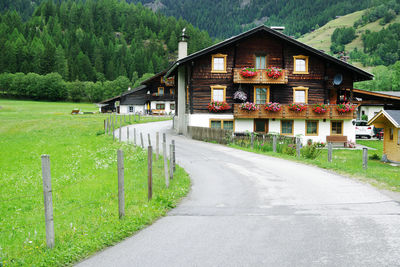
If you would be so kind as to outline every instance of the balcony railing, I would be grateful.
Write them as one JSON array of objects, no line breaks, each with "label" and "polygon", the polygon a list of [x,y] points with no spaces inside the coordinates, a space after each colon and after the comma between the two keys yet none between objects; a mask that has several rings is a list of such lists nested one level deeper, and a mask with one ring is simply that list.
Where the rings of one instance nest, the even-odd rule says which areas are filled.
[{"label": "balcony railing", "polygon": [[264,105],[259,105],[259,110],[255,111],[250,111],[244,110],[240,108],[240,104],[234,104],[234,118],[245,118],[268,119],[316,119],[332,119],[339,120],[352,119],[356,119],[357,117],[356,111],[344,113],[339,113],[337,110],[337,105],[327,105],[327,112],[320,114],[312,111],[313,104],[307,105],[307,109],[301,112],[297,112],[289,110],[289,105],[282,105],[282,109],[276,112],[266,111]]},{"label": "balcony railing", "polygon": [[234,83],[251,84],[286,84],[288,83],[287,72],[286,70],[282,70],[282,74],[279,78],[275,79],[268,77],[265,70],[259,70],[256,76],[252,77],[244,77],[240,75],[240,72],[241,68],[237,68],[233,69],[233,74],[234,72],[233,79]]}]

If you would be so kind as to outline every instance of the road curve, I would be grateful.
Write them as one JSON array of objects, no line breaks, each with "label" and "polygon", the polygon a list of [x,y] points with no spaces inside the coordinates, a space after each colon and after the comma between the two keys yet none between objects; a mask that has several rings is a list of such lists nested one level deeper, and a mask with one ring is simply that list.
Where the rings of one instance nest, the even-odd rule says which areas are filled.
[{"label": "road curve", "polygon": [[400,204],[370,186],[359,182],[312,166],[242,151],[219,145],[192,140],[174,134],[171,129],[171,121],[139,125],[135,125],[138,132],[151,133],[153,138],[156,131],[167,133],[168,143],[172,138],[176,140],[176,153],[177,163],[186,169],[192,180],[192,190],[188,197],[184,199],[180,205],[152,225],[120,243],[101,252],[77,265],[81,267],[92,266],[297,266],[400,266]]}]

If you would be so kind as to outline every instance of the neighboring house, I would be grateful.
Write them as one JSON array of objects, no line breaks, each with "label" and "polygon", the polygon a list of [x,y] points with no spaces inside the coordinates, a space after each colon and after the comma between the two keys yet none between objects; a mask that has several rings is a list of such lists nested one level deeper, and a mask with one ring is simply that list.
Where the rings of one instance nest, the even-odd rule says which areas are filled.
[{"label": "neighboring house", "polygon": [[376,115],[368,122],[369,125],[373,125],[377,128],[384,128],[384,146],[383,150],[384,156],[383,154],[382,160],[386,161],[386,159],[390,161],[396,162],[400,162],[400,110],[382,110]]},{"label": "neighboring house", "polygon": [[[348,140],[355,140],[355,128],[351,121],[357,116],[355,112],[339,114],[336,104],[340,102],[340,91],[348,89],[352,95],[353,82],[373,79],[373,75],[295,40],[279,32],[264,26],[260,26],[195,53],[187,56],[187,43],[184,33],[179,43],[178,59],[167,72],[166,77],[174,77],[177,82],[178,96],[177,116],[175,126],[179,134],[187,134],[187,126],[194,126],[232,129],[236,132],[276,133],[293,136],[302,135],[304,143],[308,139],[325,142],[328,135],[346,135]],[[241,109],[240,104],[235,102],[232,95],[240,89],[247,94],[247,100],[260,105],[260,110],[251,112]],[[210,112],[208,106],[211,101],[226,101],[232,108],[222,112]],[[282,69],[282,75],[276,79],[267,77],[265,69],[271,65]],[[243,67],[257,68],[258,72],[255,77],[245,78],[239,73]],[[282,110],[275,112],[267,112],[264,108],[267,102],[278,102],[282,104]],[[297,112],[289,111],[289,105],[293,103],[300,103],[308,106],[307,111]],[[328,111],[323,114],[318,114],[312,111],[313,104],[327,104]]]},{"label": "neighboring house", "polygon": [[139,87],[126,91],[122,95],[111,98],[98,103],[101,112],[116,112],[122,114],[138,113],[143,114],[175,114],[175,94],[174,79],[170,78],[166,80],[164,78],[165,71],[157,74],[142,83]]},{"label": "neighboring house", "polygon": [[[396,110],[400,109],[400,92],[384,91],[370,91],[358,89],[353,89],[353,97],[352,102],[358,104],[359,106],[357,110],[357,119],[362,119],[363,115],[365,115],[370,119],[384,109],[389,110]],[[348,99],[350,96],[350,90],[345,91],[347,92],[339,96],[343,99]]]}]

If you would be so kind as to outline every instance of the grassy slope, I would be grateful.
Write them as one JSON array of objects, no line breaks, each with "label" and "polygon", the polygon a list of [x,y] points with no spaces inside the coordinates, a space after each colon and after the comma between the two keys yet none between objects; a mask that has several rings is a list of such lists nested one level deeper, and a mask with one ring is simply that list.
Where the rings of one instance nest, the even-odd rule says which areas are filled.
[{"label": "grassy slope", "polygon": [[[272,156],[301,162],[337,172],[337,173],[358,178],[379,187],[395,191],[400,191],[400,167],[393,166],[376,160],[368,160],[368,169],[364,170],[362,167],[362,150],[338,149],[333,150],[333,159],[331,163],[328,162],[327,157],[327,149],[323,149],[321,155],[315,159],[297,158],[295,156],[279,153],[275,153],[271,151],[263,151],[255,149],[239,147],[238,145],[231,145],[232,147],[244,150]],[[382,157],[383,147],[383,141],[374,141],[370,140],[366,141],[362,140],[358,140],[356,143],[368,146],[378,150],[369,150],[368,154],[371,155],[376,154],[380,157]]]},{"label": "grassy slope", "polygon": [[[298,40],[307,44],[315,48],[324,50],[326,53],[330,53],[331,40],[331,36],[336,28],[343,27],[348,27],[352,26],[356,20],[360,19],[364,11],[362,10],[341,17],[333,20],[313,32],[308,33],[299,38]],[[366,30],[375,31],[380,31],[382,28],[387,26],[388,24],[383,26],[379,24],[380,19],[376,21],[361,27],[356,30],[357,38],[350,43],[346,45],[346,51],[352,51],[354,48],[363,49],[363,45],[362,43],[361,36]],[[360,63],[356,62],[352,62],[352,64],[365,70],[371,72],[374,67],[363,67]],[[400,23],[400,15],[399,15],[389,24],[396,23]]]},{"label": "grassy slope", "polygon": [[[114,243],[142,228],[161,216],[188,192],[190,184],[188,176],[181,168],[177,169],[176,178],[172,181],[170,189],[166,189],[164,185],[162,161],[156,162],[154,169],[154,199],[148,203],[146,194],[147,182],[146,152],[131,145],[121,144],[112,141],[112,137],[101,134],[104,115],[69,115],[72,109],[77,107],[87,111],[97,110],[93,104],[58,103],[0,100],[0,251],[0,265],[55,266],[70,264],[104,247]],[[53,250],[46,249],[45,236],[40,154],[49,154],[51,158],[54,216],[56,240],[56,246]],[[122,220],[118,220],[116,154],[118,148],[123,148],[125,155],[125,183],[126,217]]]}]

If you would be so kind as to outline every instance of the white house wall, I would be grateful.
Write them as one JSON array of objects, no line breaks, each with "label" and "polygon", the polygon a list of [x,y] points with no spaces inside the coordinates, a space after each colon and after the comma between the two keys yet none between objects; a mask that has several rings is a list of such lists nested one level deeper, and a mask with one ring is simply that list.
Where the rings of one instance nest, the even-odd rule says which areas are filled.
[{"label": "white house wall", "polygon": [[[319,120],[318,128],[319,136],[306,136],[305,133],[306,129],[305,120],[294,120],[294,136],[298,136],[301,137],[303,144],[306,144],[307,140],[310,139],[314,142],[326,142],[326,136],[331,135],[331,121],[326,119],[325,123],[323,120]],[[210,127],[210,120],[213,119],[233,119],[233,115],[211,114],[191,114],[189,118],[189,126],[206,127]],[[254,123],[253,119],[236,119],[234,123],[234,132],[253,132],[254,128]],[[343,135],[347,136],[347,140],[350,141],[355,142],[355,126],[353,125],[351,120],[343,120]],[[281,120],[277,119],[273,120],[269,118],[269,133],[280,134],[281,128]]]},{"label": "white house wall", "polygon": [[368,116],[368,120],[372,119],[374,116],[382,110],[383,110],[383,106],[361,106],[359,107],[360,111],[360,113],[359,111],[360,116],[359,120],[360,119],[362,118],[362,114],[363,110],[365,114],[366,115]]},{"label": "white house wall", "polygon": [[175,110],[171,110],[171,104],[174,104],[174,101],[152,101],[150,104],[150,106],[151,110],[155,110],[157,109],[156,106],[158,104],[165,104],[165,110],[166,114],[170,114],[168,113],[174,114],[175,112]]},{"label": "white house wall", "polygon": [[[121,105],[120,108],[120,114],[130,114],[139,113],[144,114],[145,109],[144,105]],[[132,106],[134,107],[134,112],[129,112],[129,107]]]}]

